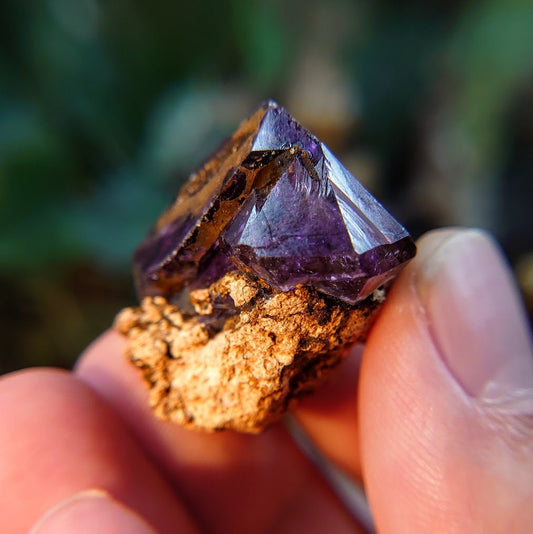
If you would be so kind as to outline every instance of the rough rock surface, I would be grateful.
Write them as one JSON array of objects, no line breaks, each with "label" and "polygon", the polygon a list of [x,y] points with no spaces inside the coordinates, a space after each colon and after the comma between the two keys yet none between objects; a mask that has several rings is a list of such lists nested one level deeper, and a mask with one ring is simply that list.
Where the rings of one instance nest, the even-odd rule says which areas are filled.
[{"label": "rough rock surface", "polygon": [[338,363],[351,343],[364,341],[384,297],[384,291],[379,289],[363,301],[353,306],[308,287],[300,286],[285,292],[275,290],[262,281],[238,272],[230,272],[210,287],[190,292],[190,301],[194,309],[184,312],[161,296],[145,297],[139,307],[125,308],[115,319],[115,328],[127,337],[127,355],[141,371],[150,389],[150,402],[156,415],[188,427],[209,430],[232,429],[256,434],[281,417],[298,397],[313,390],[325,378],[327,371]]}]

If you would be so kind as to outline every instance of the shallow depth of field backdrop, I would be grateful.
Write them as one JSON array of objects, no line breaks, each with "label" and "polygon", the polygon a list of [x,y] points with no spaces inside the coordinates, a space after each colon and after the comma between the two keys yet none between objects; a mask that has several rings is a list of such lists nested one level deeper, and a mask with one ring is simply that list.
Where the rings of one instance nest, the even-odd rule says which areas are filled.
[{"label": "shallow depth of field backdrop", "polygon": [[415,236],[440,225],[477,225],[493,231],[506,250],[520,279],[531,311],[533,304],[533,41],[531,37],[532,5],[529,0],[423,1],[379,0],[375,1],[323,0],[280,1],[214,0],[200,2],[121,0],[2,0],[0,8],[0,373],[32,364],[70,365],[86,344],[110,324],[118,308],[135,302],[129,270],[132,251],[195,165],[264,98],[273,97],[325,141]]}]

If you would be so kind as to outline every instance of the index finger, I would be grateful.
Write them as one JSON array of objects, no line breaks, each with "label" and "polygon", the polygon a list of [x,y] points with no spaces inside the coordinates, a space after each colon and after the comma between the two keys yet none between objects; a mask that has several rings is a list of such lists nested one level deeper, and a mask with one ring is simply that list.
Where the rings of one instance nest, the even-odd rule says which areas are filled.
[{"label": "index finger", "polygon": [[359,530],[320,475],[295,444],[283,426],[275,425],[258,437],[227,431],[213,434],[191,431],[156,418],[149,409],[147,393],[137,370],[127,362],[124,353],[124,340],[115,332],[107,332],[89,347],[76,366],[75,373],[102,396],[119,413],[153,461],[159,466],[193,514],[211,532],[264,532],[273,527],[277,533],[295,523],[308,532],[324,532],[334,524],[337,532],[358,532]]}]

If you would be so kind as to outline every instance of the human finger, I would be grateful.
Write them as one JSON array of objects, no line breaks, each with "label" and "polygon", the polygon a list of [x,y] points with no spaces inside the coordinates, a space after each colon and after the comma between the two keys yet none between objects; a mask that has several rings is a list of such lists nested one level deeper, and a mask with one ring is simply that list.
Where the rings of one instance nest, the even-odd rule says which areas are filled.
[{"label": "human finger", "polygon": [[24,533],[50,510],[73,495],[85,490],[102,490],[117,502],[123,503],[160,532],[174,533],[177,525],[183,533],[195,533],[196,529],[185,508],[176,498],[172,490],[139,448],[118,416],[93,392],[70,373],[57,370],[31,369],[4,376],[0,380],[0,471],[0,532]]},{"label": "human finger", "polygon": [[302,399],[296,407],[294,412],[297,420],[309,438],[320,451],[324,455],[341,469],[350,474],[353,479],[359,481],[361,477],[361,468],[358,438],[358,390],[359,372],[363,350],[362,344],[353,347],[346,359],[335,369],[331,373],[326,383],[311,395]]},{"label": "human finger", "polygon": [[363,473],[371,507],[380,532],[527,532],[533,521],[532,499],[533,495],[533,351],[524,311],[509,270],[495,244],[483,232],[455,230],[431,233],[422,240],[417,258],[408,266],[393,289],[381,316],[369,338],[362,364],[360,383],[360,430]]},{"label": "human finger", "polygon": [[361,531],[317,471],[298,448],[282,425],[276,425],[256,437],[228,431],[211,434],[188,430],[155,417],[149,408],[147,391],[137,370],[125,360],[123,338],[116,333],[108,332],[99,338],[83,355],[76,368],[76,373],[116,410],[131,429],[136,438],[188,505],[194,516],[207,531],[218,533],[227,532],[293,532],[296,524],[305,525],[306,533],[323,532],[331,528],[337,533]]},{"label": "human finger", "polygon": [[74,532],[78,534],[115,534],[121,532],[131,534],[156,534],[154,530],[140,517],[122,504],[110,497],[107,493],[96,490],[89,490],[74,495],[64,500],[46,513],[31,530],[29,534],[70,534]]}]

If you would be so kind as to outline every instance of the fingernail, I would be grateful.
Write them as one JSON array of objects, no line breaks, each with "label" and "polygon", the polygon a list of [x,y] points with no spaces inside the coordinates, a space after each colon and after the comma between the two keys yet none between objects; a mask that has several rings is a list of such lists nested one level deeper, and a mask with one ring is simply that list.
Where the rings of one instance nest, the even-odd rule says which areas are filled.
[{"label": "fingernail", "polygon": [[155,534],[154,530],[150,527],[134,512],[111,497],[107,492],[100,490],[88,490],[76,494],[62,501],[46,513],[34,526],[30,531],[30,534],[63,534],[75,532],[79,534],[87,534],[97,532],[101,534],[108,534],[121,532],[135,534]]},{"label": "fingernail", "polygon": [[511,272],[497,245],[485,232],[477,230],[463,230],[450,233],[432,253],[425,257],[416,276],[417,291],[426,312],[430,330],[440,354],[454,377],[468,395],[489,402],[501,402],[524,391],[531,393],[533,386],[533,347],[524,308]]}]

